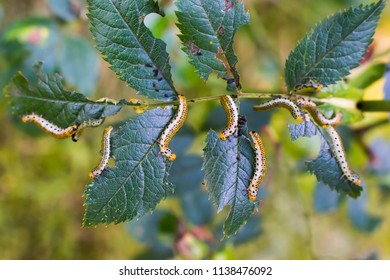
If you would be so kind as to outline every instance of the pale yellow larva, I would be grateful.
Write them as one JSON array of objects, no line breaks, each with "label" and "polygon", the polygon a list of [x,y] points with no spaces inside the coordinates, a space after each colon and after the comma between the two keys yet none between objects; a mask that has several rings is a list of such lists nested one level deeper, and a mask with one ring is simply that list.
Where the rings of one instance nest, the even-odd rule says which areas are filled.
[{"label": "pale yellow larva", "polygon": [[318,124],[324,127],[328,125],[330,125],[335,126],[340,124],[342,119],[342,113],[338,111],[335,116],[331,119],[326,118],[317,108],[316,104],[309,99],[307,98],[298,98],[297,100],[297,104],[302,108],[308,111],[317,124]]},{"label": "pale yellow larva", "polygon": [[112,133],[113,128],[112,126],[108,126],[104,131],[102,139],[102,158],[98,166],[89,173],[89,177],[91,178],[95,178],[101,175],[101,174],[106,167],[109,161],[111,148],[110,145],[111,131]]},{"label": "pale yellow larva", "polygon": [[44,131],[58,139],[65,139],[70,137],[76,132],[78,127],[77,125],[73,125],[66,128],[61,128],[43,118],[43,117],[38,115],[34,113],[26,115],[25,114],[22,118],[23,123],[31,122],[35,124]]},{"label": "pale yellow larva", "polygon": [[226,140],[232,135],[234,135],[238,127],[238,108],[233,98],[229,95],[225,95],[220,98],[220,101],[226,113],[227,118],[227,122],[226,126],[222,132],[219,136],[220,139],[225,141]]},{"label": "pale yellow larva", "polygon": [[177,133],[184,123],[188,113],[188,106],[186,98],[182,95],[178,95],[179,100],[179,104],[178,109],[176,114],[163,132],[159,140],[158,139],[158,144],[160,148],[160,152],[165,156],[171,161],[175,160],[176,156],[169,147],[169,144],[174,135]]},{"label": "pale yellow larva", "polygon": [[253,176],[247,189],[248,195],[249,200],[252,201],[256,200],[257,195],[260,184],[264,178],[266,174],[267,169],[266,156],[264,145],[261,138],[257,132],[253,131],[249,132],[249,133],[252,138],[254,144],[255,152],[255,171]]},{"label": "pale yellow larva", "polygon": [[341,170],[346,179],[353,183],[357,185],[360,185],[361,181],[358,175],[354,173],[353,173],[348,164],[346,157],[346,155],[343,144],[340,137],[338,133],[334,127],[329,125],[324,128],[327,132],[329,136],[332,143],[332,151]]},{"label": "pale yellow larva", "polygon": [[285,97],[279,97],[263,103],[258,105],[253,106],[254,110],[257,111],[264,111],[273,109],[279,107],[287,109],[290,112],[294,119],[300,122],[304,119],[303,118],[301,110],[294,102],[289,99]]}]

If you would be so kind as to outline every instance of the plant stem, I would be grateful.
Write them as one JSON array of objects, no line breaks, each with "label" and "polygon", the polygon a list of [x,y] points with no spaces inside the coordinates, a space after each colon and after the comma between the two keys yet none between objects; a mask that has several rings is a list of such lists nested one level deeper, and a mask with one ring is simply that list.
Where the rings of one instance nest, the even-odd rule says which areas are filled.
[{"label": "plant stem", "polygon": [[[326,103],[334,105],[340,107],[352,109],[355,107],[364,112],[390,112],[390,100],[373,100],[361,101],[356,104],[355,101],[349,99],[332,97],[333,98],[323,98],[309,97],[311,101],[319,104]],[[268,99],[284,97],[295,99],[302,98],[300,97],[308,98],[308,96],[304,96],[295,94],[282,93],[278,92],[262,92],[254,93],[244,92],[240,92],[236,94],[240,99]],[[148,108],[174,105],[178,105],[178,100],[163,102],[151,103],[149,104],[140,102],[131,101],[133,102],[122,101],[122,103],[110,99],[104,100],[115,104],[132,107],[146,107]],[[188,100],[189,103],[197,103],[206,102],[214,100],[219,100],[222,95],[216,96],[211,96],[189,99]]]}]

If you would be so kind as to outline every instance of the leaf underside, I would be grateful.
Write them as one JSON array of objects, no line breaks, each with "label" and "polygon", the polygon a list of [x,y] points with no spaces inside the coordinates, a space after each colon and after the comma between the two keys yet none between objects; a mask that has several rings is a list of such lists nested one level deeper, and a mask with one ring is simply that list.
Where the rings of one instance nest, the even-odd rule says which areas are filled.
[{"label": "leaf underside", "polygon": [[80,93],[66,91],[63,87],[62,78],[58,75],[48,75],[43,72],[41,63],[35,65],[34,69],[37,77],[37,85],[31,85],[27,79],[20,72],[14,77],[9,85],[5,89],[5,95],[10,101],[13,114],[20,116],[31,113],[35,113],[42,116],[49,121],[61,127],[67,127],[74,124],[82,122],[89,119],[98,119],[116,114],[120,111],[122,107],[109,102],[100,103],[90,100]]},{"label": "leaf underside", "polygon": [[298,85],[307,83],[309,79],[315,80],[326,86],[334,83],[349,74],[350,70],[358,66],[372,40],[380,15],[385,5],[386,0],[382,0],[367,6],[359,6],[334,15],[322,21],[302,39],[288,57],[285,67],[285,80],[289,92]]},{"label": "leaf underside", "polygon": [[146,16],[151,13],[160,13],[159,8],[156,2],[152,0],[135,1],[121,0],[114,1],[110,0],[88,0],[89,8],[89,16],[91,24],[91,31],[97,43],[96,47],[102,53],[104,57],[111,65],[111,69],[124,81],[130,86],[146,97],[153,99],[166,101],[176,99],[176,93],[171,76],[171,68],[169,62],[169,57],[166,51],[166,44],[161,40],[154,37],[149,29],[145,26],[143,21]]},{"label": "leaf underside", "polygon": [[181,32],[180,38],[183,44],[183,49],[198,72],[203,79],[207,80],[210,74],[215,72],[218,76],[226,79],[229,85],[235,84],[236,89],[239,88],[239,76],[236,70],[237,58],[234,53],[233,46],[234,36],[239,27],[249,23],[249,15],[244,9],[244,5],[236,0],[223,1],[207,0],[179,0],[176,4],[177,8],[178,26]]},{"label": "leaf underside", "polygon": [[204,171],[209,193],[214,203],[217,205],[218,211],[221,211],[225,206],[230,205],[230,212],[224,224],[223,230],[226,237],[236,233],[241,226],[246,223],[254,211],[256,204],[249,201],[246,190],[253,173],[254,152],[246,132],[240,137],[231,136],[228,140],[224,141],[220,140],[215,132],[211,130],[206,140],[207,145],[204,150],[204,158],[203,169]]},{"label": "leaf underside", "polygon": [[290,132],[292,140],[294,141],[301,137],[311,137],[318,135],[321,140],[321,145],[319,154],[316,159],[306,162],[306,165],[309,171],[317,177],[317,180],[329,186],[332,190],[336,190],[339,194],[346,194],[354,198],[358,197],[360,195],[362,188],[345,179],[341,170],[332,152],[330,145],[330,140],[327,139],[316,125],[310,121],[304,121],[299,124],[289,125]]},{"label": "leaf underside", "polygon": [[114,130],[111,135],[111,155],[115,161],[115,166],[106,168],[99,177],[95,178],[93,182],[87,185],[85,193],[86,198],[85,203],[87,207],[84,219],[84,226],[90,226],[102,223],[120,223],[143,215],[153,210],[160,201],[173,193],[173,186],[168,180],[169,170],[172,164],[159,153],[159,149],[156,141],[172,116],[172,110],[164,110],[159,108],[148,111],[134,119],[127,122],[122,126]]}]

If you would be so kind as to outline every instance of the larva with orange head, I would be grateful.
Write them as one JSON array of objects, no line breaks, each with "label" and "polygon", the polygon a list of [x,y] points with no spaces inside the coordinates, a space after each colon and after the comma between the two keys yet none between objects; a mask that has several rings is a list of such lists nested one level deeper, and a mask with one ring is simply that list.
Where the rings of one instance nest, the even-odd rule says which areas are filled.
[{"label": "larva with orange head", "polygon": [[113,128],[112,126],[108,126],[104,131],[102,139],[102,158],[98,166],[90,172],[89,173],[89,177],[91,178],[95,178],[101,175],[101,174],[106,167],[108,163],[110,156],[110,149],[111,151],[110,143],[111,131],[112,133]]},{"label": "larva with orange head", "polygon": [[360,185],[361,181],[358,175],[354,173],[353,173],[348,164],[346,157],[346,155],[343,144],[339,135],[335,128],[332,126],[327,126],[324,128],[329,135],[330,138],[332,143],[332,151],[341,170],[346,179],[353,183],[357,185]]},{"label": "larva with orange head", "polygon": [[340,124],[342,119],[342,113],[338,111],[336,114],[336,116],[331,119],[326,118],[317,108],[316,104],[309,99],[307,98],[300,98],[298,99],[297,100],[297,104],[302,108],[308,111],[317,124],[318,124],[324,127],[328,125],[330,125],[335,126]]},{"label": "larva with orange head", "polygon": [[323,87],[323,85],[315,80],[311,79],[309,79],[307,83],[301,84],[296,86],[291,92],[291,93],[298,94],[314,94],[320,91]]},{"label": "larva with orange head", "polygon": [[76,132],[78,127],[77,125],[73,125],[66,128],[61,128],[43,118],[43,117],[38,115],[34,113],[26,115],[25,114],[22,118],[23,123],[31,122],[35,124],[44,131],[58,139],[65,139],[70,137]]},{"label": "larva with orange head", "polygon": [[257,111],[263,111],[270,110],[275,108],[280,107],[287,109],[291,114],[293,118],[299,122],[300,122],[304,119],[303,118],[301,110],[294,102],[287,98],[283,97],[280,97],[258,105],[253,106],[254,110]]},{"label": "larva with orange head", "polygon": [[252,138],[254,144],[255,150],[255,171],[248,188],[247,187],[248,197],[250,201],[255,201],[257,196],[258,190],[259,187],[266,174],[267,167],[266,162],[266,154],[263,142],[259,134],[254,131],[249,132],[249,133]]},{"label": "larva with orange head", "polygon": [[99,126],[104,122],[105,118],[100,118],[102,119],[90,119],[83,122],[78,126],[77,131],[72,135],[72,139],[75,143],[76,142],[78,141],[83,130],[87,127],[95,127]]},{"label": "larva with orange head", "polygon": [[185,122],[188,112],[188,106],[186,98],[182,95],[178,95],[179,101],[179,105],[176,114],[172,120],[163,132],[159,140],[158,139],[158,144],[160,148],[160,152],[165,156],[171,161],[175,160],[176,156],[169,147],[169,144],[174,135],[175,135]]},{"label": "larva with orange head", "polygon": [[225,95],[220,98],[220,101],[226,113],[227,118],[227,122],[226,126],[222,132],[223,133],[219,134],[219,138],[224,141],[228,139],[231,135],[234,135],[238,127],[238,108],[233,98],[229,95]]}]

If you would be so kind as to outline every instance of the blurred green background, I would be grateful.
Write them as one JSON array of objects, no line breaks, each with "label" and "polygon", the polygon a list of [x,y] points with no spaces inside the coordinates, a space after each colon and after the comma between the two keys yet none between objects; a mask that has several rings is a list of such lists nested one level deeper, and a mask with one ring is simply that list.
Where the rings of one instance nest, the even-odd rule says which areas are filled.
[{"label": "blurred green background", "polygon": [[[258,211],[235,237],[222,240],[221,226],[229,209],[217,214],[202,184],[201,155],[207,131],[211,128],[218,131],[225,125],[224,112],[218,103],[203,103],[191,105],[188,121],[171,144],[179,156],[171,173],[171,181],[177,185],[175,196],[163,201],[152,214],[127,224],[112,225],[86,229],[81,227],[84,210],[83,195],[85,184],[89,182],[88,173],[99,160],[100,138],[103,128],[87,130],[79,142],[51,138],[33,126],[21,124],[20,120],[10,114],[6,99],[1,97],[0,105],[0,259],[161,259],[165,258],[190,259],[390,259],[390,127],[387,113],[366,113],[364,120],[349,127],[342,127],[342,134],[352,167],[362,176],[365,189],[364,195],[357,200],[341,197],[316,182],[315,177],[305,172],[304,161],[315,157],[319,150],[319,139],[301,139],[292,144],[287,126],[291,120],[287,112],[253,113],[249,102],[243,101],[241,112],[247,115],[250,129],[259,130],[263,136],[268,153],[269,170],[261,194],[263,198]],[[4,87],[19,69],[32,80],[32,64],[38,60],[44,61],[44,69],[49,73],[59,72],[63,77],[67,88],[76,90],[96,99],[106,96],[115,99],[136,97],[135,93],[116,77],[94,49],[88,26],[85,3],[81,0],[26,0],[12,1],[0,0],[0,87]],[[235,49],[244,92],[255,90],[284,91],[283,78],[284,61],[297,42],[315,23],[341,9],[371,1],[361,0],[294,1],[284,0],[245,0],[246,8],[250,12],[251,24],[240,29],[235,39]],[[225,83],[214,76],[206,83],[197,76],[182,51],[177,48],[178,42],[173,1],[159,1],[166,13],[165,18],[150,14],[145,21],[154,34],[168,44],[175,85],[179,92],[190,97],[220,95],[225,92]],[[353,75],[359,75],[375,62],[387,63],[389,59],[390,39],[390,7],[386,7],[376,33],[373,54],[366,63],[354,71]],[[365,99],[390,98],[390,78],[386,76],[370,84],[365,90]],[[130,109],[125,109],[105,123],[121,122],[135,115]]]}]

